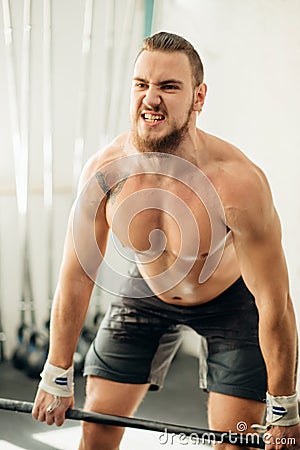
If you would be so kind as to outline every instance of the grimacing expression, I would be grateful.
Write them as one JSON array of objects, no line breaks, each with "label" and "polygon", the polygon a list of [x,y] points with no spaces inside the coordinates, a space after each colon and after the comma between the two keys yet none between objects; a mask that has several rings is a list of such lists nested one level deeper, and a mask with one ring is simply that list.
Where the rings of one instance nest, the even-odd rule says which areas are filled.
[{"label": "grimacing expression", "polygon": [[174,153],[188,132],[191,116],[194,110],[194,93],[191,69],[188,57],[180,52],[143,51],[138,58],[135,65],[131,95],[131,108],[132,138],[135,146],[139,152],[155,152]]}]

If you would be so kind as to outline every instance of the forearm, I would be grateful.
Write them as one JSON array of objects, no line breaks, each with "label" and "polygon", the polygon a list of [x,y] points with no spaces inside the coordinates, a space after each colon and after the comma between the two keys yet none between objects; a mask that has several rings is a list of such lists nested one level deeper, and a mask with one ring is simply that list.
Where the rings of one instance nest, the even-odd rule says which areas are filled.
[{"label": "forearm", "polygon": [[50,342],[48,359],[53,365],[64,368],[69,368],[72,364],[73,358],[80,332],[83,326],[85,319],[93,286],[93,282],[85,275],[79,279],[73,280],[58,286],[55,296],[51,313],[50,330]]},{"label": "forearm", "polygon": [[266,364],[268,383],[268,389],[269,393],[275,396],[290,395],[296,392],[297,341],[297,337],[295,317],[292,304],[289,298],[284,314],[276,316],[276,313],[268,311],[267,308],[259,312],[259,336],[262,353]]}]

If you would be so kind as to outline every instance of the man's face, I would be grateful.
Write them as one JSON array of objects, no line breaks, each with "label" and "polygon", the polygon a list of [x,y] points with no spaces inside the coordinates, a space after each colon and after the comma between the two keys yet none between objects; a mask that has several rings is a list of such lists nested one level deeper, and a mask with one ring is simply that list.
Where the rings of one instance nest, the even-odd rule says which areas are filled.
[{"label": "man's face", "polygon": [[138,58],[135,65],[132,85],[130,113],[131,117],[133,141],[139,152],[157,152],[174,153],[188,132],[191,119],[192,112],[196,110],[194,106],[194,93],[192,76],[190,64],[187,56],[180,52],[143,51]]}]

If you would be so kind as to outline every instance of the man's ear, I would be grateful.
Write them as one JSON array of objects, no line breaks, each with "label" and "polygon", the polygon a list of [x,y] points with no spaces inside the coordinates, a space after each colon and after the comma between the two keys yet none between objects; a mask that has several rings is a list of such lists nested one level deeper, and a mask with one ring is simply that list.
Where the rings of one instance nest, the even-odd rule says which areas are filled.
[{"label": "man's ear", "polygon": [[204,104],[207,91],[207,86],[205,83],[201,83],[200,85],[195,88],[194,95],[194,105],[193,109],[199,113],[200,113],[202,109]]}]

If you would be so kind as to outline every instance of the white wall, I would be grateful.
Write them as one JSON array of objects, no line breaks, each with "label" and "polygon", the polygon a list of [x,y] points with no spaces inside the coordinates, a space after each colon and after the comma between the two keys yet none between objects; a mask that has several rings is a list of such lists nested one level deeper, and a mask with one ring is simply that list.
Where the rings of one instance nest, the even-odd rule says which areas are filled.
[{"label": "white wall", "polygon": [[[298,231],[300,221],[299,194],[300,189],[298,155],[300,140],[298,121],[300,116],[300,91],[297,86],[300,75],[300,31],[299,26],[300,4],[298,0],[179,0],[160,0],[156,2],[154,31],[163,30],[172,31],[187,37],[195,46],[203,58],[208,94],[206,104],[199,120],[200,127],[235,144],[264,169],[268,176],[282,223],[284,244],[290,273],[291,287],[298,319],[300,318],[300,264],[299,260],[300,238]],[[53,92],[55,209],[55,226],[54,271],[57,275],[67,215],[72,196],[72,173],[74,142],[76,124],[81,53],[81,42],[84,0],[53,0]],[[124,130],[128,124],[128,109],[131,65],[142,40],[143,2],[115,1],[117,15],[114,39],[117,50],[114,64],[120,63],[120,54],[126,52],[121,64],[110,72],[109,80],[105,71],[109,66],[104,30],[107,25],[108,9],[115,2],[95,0],[94,23],[92,42],[92,55],[89,72],[86,141],[85,159],[98,148],[101,140],[105,140],[105,123],[109,121],[108,135]],[[9,339],[8,350],[13,346],[18,315],[18,304],[20,296],[20,266],[16,202],[14,191],[12,147],[8,112],[9,108],[4,56],[3,25],[1,16],[0,57],[0,101],[1,194],[2,292],[1,297],[5,328]],[[40,318],[46,314],[46,251],[43,220],[42,183],[43,178],[41,102],[41,38],[42,28],[41,1],[33,0],[32,47],[31,157],[30,176],[31,196],[30,200],[32,263],[35,293]],[[18,62],[20,58],[22,12],[19,0],[11,0]],[[126,47],[122,31],[126,9],[134,5],[134,26],[130,34],[130,52]],[[111,110],[107,113],[107,94],[115,95]],[[120,103],[120,91],[124,95]]]}]

